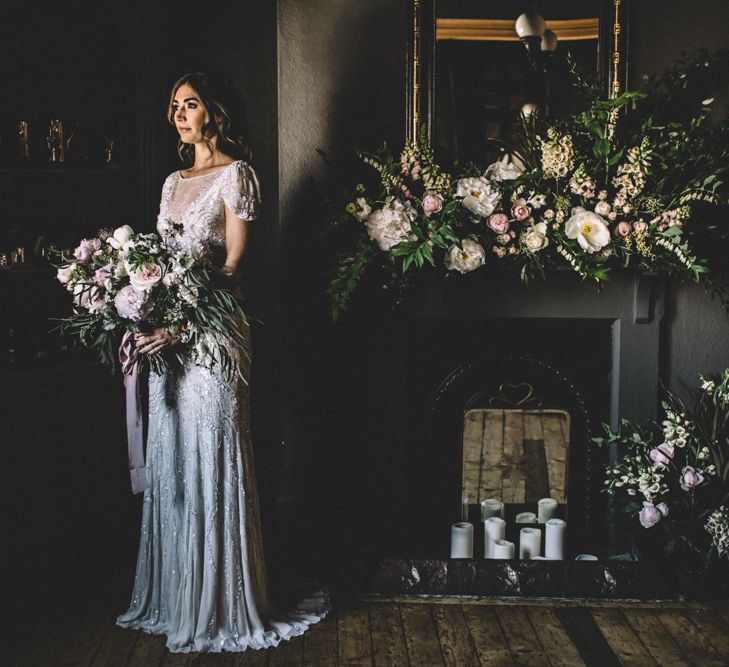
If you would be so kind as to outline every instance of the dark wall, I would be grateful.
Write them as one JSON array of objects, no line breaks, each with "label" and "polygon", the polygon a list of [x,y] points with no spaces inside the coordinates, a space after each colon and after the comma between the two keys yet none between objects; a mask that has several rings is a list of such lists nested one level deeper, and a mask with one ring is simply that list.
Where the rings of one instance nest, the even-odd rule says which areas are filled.
[{"label": "dark wall", "polygon": [[[640,87],[644,74],[656,74],[671,66],[682,55],[693,53],[702,48],[713,50],[729,48],[729,11],[724,0],[703,0],[699,3],[684,2],[680,0],[638,0],[631,3],[629,68],[631,87]],[[670,291],[665,327],[664,352],[664,383],[685,397],[688,390],[697,387],[699,373],[717,374],[729,366],[729,317],[717,300],[712,301],[699,285],[674,283]],[[728,91],[717,91],[717,97],[727,98]]]}]

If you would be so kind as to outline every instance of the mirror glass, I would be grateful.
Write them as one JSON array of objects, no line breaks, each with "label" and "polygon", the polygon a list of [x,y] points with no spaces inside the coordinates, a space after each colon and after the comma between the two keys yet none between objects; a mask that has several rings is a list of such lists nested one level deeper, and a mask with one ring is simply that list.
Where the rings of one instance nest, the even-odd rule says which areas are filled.
[{"label": "mirror glass", "polygon": [[[580,94],[569,82],[570,59],[582,73],[597,76],[599,69],[598,48],[600,0],[585,0],[579,3],[556,0],[534,4],[516,0],[440,0],[436,5],[436,37],[433,138],[439,162],[454,172],[471,162],[481,165],[490,164],[499,158],[498,148],[488,143],[488,139],[507,140],[516,126],[520,111],[528,112],[536,106],[540,114],[556,118],[572,113],[579,108]],[[557,46],[553,52],[542,51],[539,42],[529,51],[516,34],[514,21],[531,6],[546,20],[546,27],[557,35]]]},{"label": "mirror glass", "polygon": [[551,409],[502,409],[478,408],[467,410],[464,415],[462,448],[463,452],[461,482],[463,498],[468,493],[469,504],[477,504],[486,499],[494,498],[508,505],[529,506],[536,512],[537,502],[543,498],[553,498],[561,505],[566,504],[569,441],[570,437],[570,416],[565,410]]}]

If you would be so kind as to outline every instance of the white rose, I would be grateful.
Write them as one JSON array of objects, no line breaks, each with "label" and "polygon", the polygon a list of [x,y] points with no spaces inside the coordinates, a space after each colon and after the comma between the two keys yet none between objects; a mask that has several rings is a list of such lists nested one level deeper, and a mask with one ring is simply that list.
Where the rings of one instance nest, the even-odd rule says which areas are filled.
[{"label": "white rose", "polygon": [[63,284],[67,284],[71,280],[72,276],[75,271],[77,267],[76,262],[60,267],[57,272],[57,279]]},{"label": "white rose", "polygon": [[543,250],[548,245],[549,241],[546,235],[547,229],[546,223],[540,222],[530,227],[527,231],[522,234],[522,241],[527,250],[533,253]]},{"label": "white rose", "polygon": [[482,217],[489,217],[501,200],[501,195],[497,188],[494,187],[487,177],[472,177],[458,180],[456,196],[463,197],[463,205],[472,212]]},{"label": "white rose", "polygon": [[605,217],[611,212],[612,208],[610,204],[606,201],[599,201],[595,207],[595,212],[601,216]]},{"label": "white rose", "polygon": [[119,250],[123,249],[130,240],[134,233],[132,228],[128,225],[125,225],[114,230],[112,236],[108,237],[107,241],[114,249]]},{"label": "white rose", "polygon": [[485,175],[491,179],[497,182],[516,179],[524,172],[519,166],[509,161],[509,155],[490,165],[486,170]]},{"label": "white rose", "polygon": [[464,273],[472,271],[483,265],[485,261],[485,251],[483,247],[472,238],[461,239],[461,245],[460,249],[457,245],[452,245],[445,257],[445,265],[448,270],[455,270]]},{"label": "white rose", "polygon": [[581,207],[572,208],[572,214],[565,226],[565,232],[568,238],[577,240],[581,248],[589,253],[593,253],[599,251],[610,242],[610,233],[602,217],[595,213],[587,210]]},{"label": "white rose", "polygon": [[77,283],[73,288],[73,302],[77,305],[88,309],[91,297],[91,290],[93,289],[90,285],[82,283]]},{"label": "white rose", "polygon": [[366,223],[367,232],[370,238],[378,243],[381,250],[388,251],[392,248],[408,238],[411,230],[411,224],[410,219],[404,209],[399,210],[394,208],[387,207],[373,211],[367,218]]}]

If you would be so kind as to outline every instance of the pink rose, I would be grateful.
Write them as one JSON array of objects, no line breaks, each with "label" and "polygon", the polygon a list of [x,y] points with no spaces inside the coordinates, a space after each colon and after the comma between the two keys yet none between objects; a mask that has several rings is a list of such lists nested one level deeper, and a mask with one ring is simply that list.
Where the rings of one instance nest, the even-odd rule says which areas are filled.
[{"label": "pink rose", "polygon": [[617,218],[617,212],[613,210],[614,211],[610,211],[607,216],[610,221],[615,221]]},{"label": "pink rose", "polygon": [[633,224],[633,228],[636,232],[640,232],[647,231],[648,229],[648,225],[645,221],[641,220],[638,221],[634,223]]},{"label": "pink rose", "polygon": [[652,449],[649,454],[650,459],[654,462],[654,467],[657,469],[663,469],[667,467],[674,455],[674,447],[664,442],[656,448]]},{"label": "pink rose", "polygon": [[644,500],[643,507],[639,514],[639,518],[641,525],[645,528],[649,528],[656,524],[664,517],[668,515],[668,508],[665,503],[659,503],[658,506]]},{"label": "pink rose", "polygon": [[80,262],[84,264],[88,264],[95,252],[101,250],[102,245],[101,240],[97,238],[91,239],[83,239],[75,250],[74,253],[74,257]]},{"label": "pink rose", "polygon": [[112,264],[110,263],[96,270],[92,278],[93,282],[97,285],[103,285],[104,283],[111,275]]},{"label": "pink rose", "polygon": [[128,270],[130,283],[137,289],[143,291],[148,291],[154,287],[162,280],[163,274],[162,268],[156,262],[144,262],[138,266],[136,270]]},{"label": "pink rose", "polygon": [[690,466],[685,466],[682,472],[680,480],[680,486],[685,491],[689,491],[701,484],[704,480],[703,472]]},{"label": "pink rose", "polygon": [[489,216],[487,223],[488,227],[497,234],[502,234],[509,230],[509,220],[506,214],[499,212],[500,213],[495,213]]},{"label": "pink rose", "polygon": [[526,199],[520,198],[515,201],[511,210],[512,216],[518,221],[523,221],[530,217],[531,213],[531,210],[527,204]]},{"label": "pink rose", "polygon": [[424,212],[426,216],[429,216],[440,211],[441,211],[443,203],[443,197],[437,193],[426,191],[423,196],[421,204]]},{"label": "pink rose", "polygon": [[617,224],[614,230],[614,234],[619,237],[627,237],[631,231],[631,227],[629,223],[625,221],[621,221],[621,222]]}]

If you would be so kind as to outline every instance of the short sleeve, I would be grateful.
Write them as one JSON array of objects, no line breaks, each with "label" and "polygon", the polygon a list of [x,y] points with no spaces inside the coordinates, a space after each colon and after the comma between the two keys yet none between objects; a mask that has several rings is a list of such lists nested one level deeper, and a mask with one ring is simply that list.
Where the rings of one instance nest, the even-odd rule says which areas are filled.
[{"label": "short sleeve", "polygon": [[256,218],[260,202],[260,188],[258,179],[252,167],[243,161],[238,161],[228,171],[225,176],[222,188],[222,198],[226,206],[238,217],[244,220],[252,220]]}]

